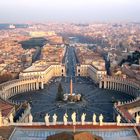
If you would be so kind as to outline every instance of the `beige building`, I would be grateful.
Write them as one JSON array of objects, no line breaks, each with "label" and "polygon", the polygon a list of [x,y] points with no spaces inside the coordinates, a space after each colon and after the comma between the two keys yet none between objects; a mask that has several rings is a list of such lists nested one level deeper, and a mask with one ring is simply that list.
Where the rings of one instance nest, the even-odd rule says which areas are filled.
[{"label": "beige building", "polygon": [[44,81],[46,82],[52,78],[53,77],[62,76],[66,76],[66,72],[65,65],[56,63],[48,62],[41,60],[39,61],[38,61],[35,63],[30,67],[26,69],[22,72],[19,74],[19,78],[25,78],[40,77],[46,80]]},{"label": "beige building", "polygon": [[92,64],[93,65],[77,65],[76,70],[76,75],[79,76],[88,76],[96,83],[98,83],[101,78],[105,76],[107,75],[105,74],[107,74],[105,69],[99,69]]}]

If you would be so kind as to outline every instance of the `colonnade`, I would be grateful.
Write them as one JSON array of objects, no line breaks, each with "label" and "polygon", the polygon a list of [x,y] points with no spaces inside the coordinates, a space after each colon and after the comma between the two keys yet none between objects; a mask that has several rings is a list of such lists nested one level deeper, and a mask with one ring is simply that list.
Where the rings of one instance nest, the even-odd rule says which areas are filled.
[{"label": "colonnade", "polygon": [[124,92],[136,97],[139,97],[140,95],[138,91],[140,88],[140,86],[134,82],[131,81],[127,79],[112,77],[107,77],[105,78],[101,80],[100,80],[99,84],[99,88],[101,88],[113,90]]},{"label": "colonnade", "polygon": [[44,70],[45,71],[37,72],[32,72],[28,73],[24,72],[19,75],[20,78],[15,80],[9,81],[2,84],[0,84],[0,97],[5,100],[6,100],[11,97],[17,94],[24,92],[28,92],[34,90],[44,89],[44,83],[46,83],[54,76],[65,76],[65,66],[63,65],[51,65]]},{"label": "colonnade", "polygon": [[43,79],[31,79],[27,78],[29,79],[20,79],[11,81],[6,83],[7,84],[0,85],[1,87],[0,93],[0,97],[5,100],[6,100],[11,97],[15,95],[20,93],[27,92],[35,90],[44,89],[44,83]]},{"label": "colonnade", "polygon": [[140,111],[134,113],[134,117],[136,117],[138,114],[140,117]]}]

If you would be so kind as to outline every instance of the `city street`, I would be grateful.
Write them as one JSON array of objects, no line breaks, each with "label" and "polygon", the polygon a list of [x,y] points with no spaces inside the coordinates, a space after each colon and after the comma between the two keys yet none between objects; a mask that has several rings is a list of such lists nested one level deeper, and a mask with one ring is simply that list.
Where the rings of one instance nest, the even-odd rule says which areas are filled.
[{"label": "city street", "polygon": [[76,67],[76,59],[74,51],[74,48],[72,47],[67,47],[67,51],[65,59],[66,70],[67,76],[66,75],[67,79],[66,77],[66,82],[69,82],[72,77],[74,83],[75,81]]}]

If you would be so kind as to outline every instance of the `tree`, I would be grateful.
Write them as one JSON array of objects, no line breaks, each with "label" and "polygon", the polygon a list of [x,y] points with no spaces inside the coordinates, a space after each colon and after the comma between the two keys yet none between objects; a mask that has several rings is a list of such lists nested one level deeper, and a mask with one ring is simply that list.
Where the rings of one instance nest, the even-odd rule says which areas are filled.
[{"label": "tree", "polygon": [[63,100],[63,89],[61,83],[59,83],[58,88],[56,99],[56,100],[61,101]]}]

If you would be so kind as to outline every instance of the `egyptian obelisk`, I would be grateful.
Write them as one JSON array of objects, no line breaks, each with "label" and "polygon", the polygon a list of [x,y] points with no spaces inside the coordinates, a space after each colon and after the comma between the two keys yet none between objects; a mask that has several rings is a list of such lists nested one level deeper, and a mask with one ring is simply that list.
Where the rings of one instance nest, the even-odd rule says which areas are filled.
[{"label": "egyptian obelisk", "polygon": [[73,86],[72,79],[71,77],[70,84],[70,94],[72,97],[73,91]]}]

